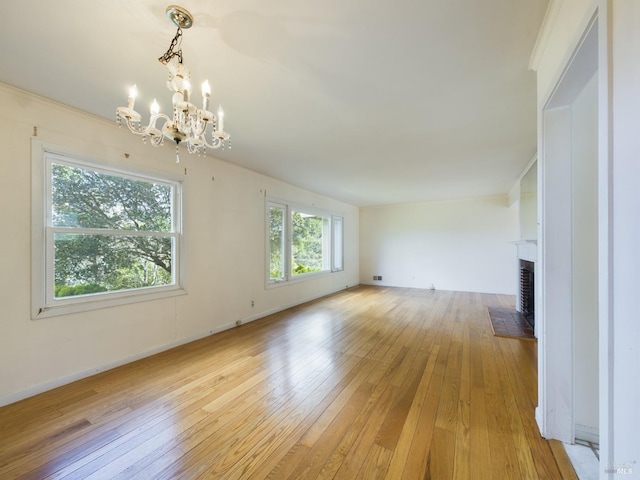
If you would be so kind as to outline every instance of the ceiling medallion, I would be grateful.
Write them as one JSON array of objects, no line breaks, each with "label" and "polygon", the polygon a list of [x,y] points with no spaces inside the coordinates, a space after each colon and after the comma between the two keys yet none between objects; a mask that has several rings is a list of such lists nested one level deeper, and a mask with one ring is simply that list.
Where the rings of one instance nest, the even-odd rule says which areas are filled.
[{"label": "ceiling medallion", "polygon": [[[154,146],[162,145],[165,137],[176,143],[176,162],[179,162],[179,143],[185,143],[189,153],[206,154],[206,149],[231,148],[229,134],[224,131],[224,112],[220,106],[215,114],[209,111],[211,88],[207,79],[202,85],[202,109],[198,108],[190,101],[191,93],[190,71],[183,63],[182,51],[180,48],[183,28],[188,30],[193,24],[193,16],[183,7],[172,5],[166,8],[167,18],[177,26],[177,31],[166,53],[157,60],[166,65],[169,72],[167,84],[168,89],[173,92],[172,100],[173,114],[172,118],[160,111],[159,105],[155,98],[150,107],[150,119],[148,125],[142,126],[141,115],[134,110],[137,89],[136,85],[130,88],[127,107],[118,107],[116,113],[116,121],[118,125],[125,124],[132,133],[142,136],[144,143],[148,140]],[[158,122],[164,122],[160,128],[156,126]]]}]

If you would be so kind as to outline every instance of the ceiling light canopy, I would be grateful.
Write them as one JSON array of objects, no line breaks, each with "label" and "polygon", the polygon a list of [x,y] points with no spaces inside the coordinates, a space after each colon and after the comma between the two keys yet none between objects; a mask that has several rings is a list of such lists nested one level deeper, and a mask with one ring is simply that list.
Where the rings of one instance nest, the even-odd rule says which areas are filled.
[{"label": "ceiling light canopy", "polygon": [[[155,98],[150,107],[150,119],[148,125],[142,126],[141,115],[134,110],[137,89],[136,85],[130,88],[127,107],[118,107],[116,113],[116,121],[118,125],[125,124],[132,133],[142,136],[144,142],[148,139],[153,146],[162,145],[165,137],[176,143],[176,161],[179,162],[179,143],[185,143],[189,153],[205,154],[207,148],[216,149],[230,147],[230,135],[224,131],[224,112],[220,106],[215,114],[209,111],[210,106],[211,88],[207,79],[201,86],[202,100],[202,108],[198,108],[190,101],[192,88],[190,80],[190,71],[183,63],[181,46],[182,30],[193,26],[193,16],[183,7],[172,5],[166,8],[167,18],[177,26],[177,31],[166,53],[157,60],[166,65],[169,72],[167,87],[173,94],[172,99],[173,113],[172,118],[160,111],[159,105]],[[164,122],[161,127],[157,126],[158,122]]]}]

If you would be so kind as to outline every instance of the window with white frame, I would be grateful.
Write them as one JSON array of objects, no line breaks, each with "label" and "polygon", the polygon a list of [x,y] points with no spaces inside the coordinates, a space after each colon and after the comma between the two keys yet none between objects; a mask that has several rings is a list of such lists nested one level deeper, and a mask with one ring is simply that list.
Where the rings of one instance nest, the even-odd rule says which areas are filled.
[{"label": "window with white frame", "polygon": [[333,241],[332,248],[332,271],[343,271],[343,252],[344,248],[343,237],[343,225],[344,221],[342,216],[332,216],[332,237]]},{"label": "window with white frame", "polygon": [[291,230],[291,275],[296,276],[316,272],[329,271],[331,259],[331,219],[329,215],[316,214],[300,209],[292,209],[290,214]]},{"label": "window with white frame", "polygon": [[343,218],[304,207],[293,206],[277,201],[267,201],[268,251],[268,283],[277,283],[314,274],[343,270]]},{"label": "window with white frame", "polygon": [[269,263],[268,278],[270,282],[277,282],[285,280],[286,276],[286,255],[287,250],[286,245],[286,241],[287,209],[286,205],[277,204],[270,202],[268,206],[268,244],[269,249],[268,253]]},{"label": "window with white frame", "polygon": [[140,300],[141,296],[164,294],[179,289],[178,267],[180,211],[179,206],[180,184],[175,181],[154,178],[95,165],[64,155],[43,150],[39,179],[34,179],[34,187],[41,181],[43,194],[41,214],[35,218],[34,247],[39,265],[34,296],[35,317],[53,314],[72,312]]}]

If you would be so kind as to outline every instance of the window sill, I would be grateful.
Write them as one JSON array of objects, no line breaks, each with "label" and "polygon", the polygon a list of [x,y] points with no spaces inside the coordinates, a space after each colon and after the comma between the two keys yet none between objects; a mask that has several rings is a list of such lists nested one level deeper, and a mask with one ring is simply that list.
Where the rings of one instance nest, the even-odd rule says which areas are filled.
[{"label": "window sill", "polygon": [[137,291],[133,291],[110,295],[104,298],[78,299],[78,302],[67,302],[59,305],[47,306],[34,305],[31,318],[35,320],[83,312],[103,309],[117,306],[150,301],[188,294],[182,287],[170,287],[143,293]]},{"label": "window sill", "polygon": [[290,285],[298,283],[337,273],[341,273],[343,271],[337,272],[333,272],[329,270],[323,270],[325,271],[305,273],[293,276],[285,280],[272,281],[268,281],[266,285],[266,289],[281,287],[286,285]]}]

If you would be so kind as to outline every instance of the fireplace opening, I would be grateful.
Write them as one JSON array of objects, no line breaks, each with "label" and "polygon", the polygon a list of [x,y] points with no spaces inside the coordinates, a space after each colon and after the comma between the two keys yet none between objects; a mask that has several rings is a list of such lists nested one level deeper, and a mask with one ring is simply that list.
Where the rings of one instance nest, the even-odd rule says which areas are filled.
[{"label": "fireplace opening", "polygon": [[533,329],[535,326],[535,320],[534,271],[534,263],[530,261],[520,259],[520,308],[522,314],[531,326]]}]

